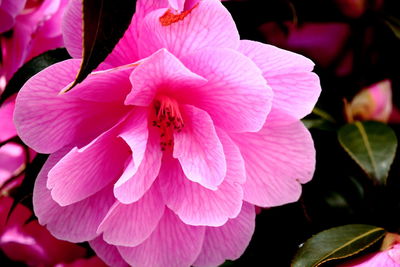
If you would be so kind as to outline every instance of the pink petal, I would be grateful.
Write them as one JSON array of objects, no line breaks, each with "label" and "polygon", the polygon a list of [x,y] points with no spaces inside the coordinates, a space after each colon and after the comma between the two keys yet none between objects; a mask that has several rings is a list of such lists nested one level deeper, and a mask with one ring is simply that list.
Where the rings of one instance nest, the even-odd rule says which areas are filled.
[{"label": "pink petal", "polygon": [[189,105],[182,105],[182,109],[184,113],[183,119],[185,126],[181,132],[174,132],[174,146],[173,157],[178,159],[187,178],[192,181],[200,183],[204,187],[214,190],[221,184],[226,174],[227,169],[226,165],[226,161],[222,145],[217,135],[211,118],[205,111]]},{"label": "pink petal", "polygon": [[109,55],[105,61],[110,64],[114,66],[119,66],[131,63],[140,59],[138,53],[137,43],[138,37],[138,31],[141,27],[144,17],[152,11],[160,8],[164,8],[168,5],[167,0],[138,0],[136,6],[136,10],[131,23],[129,27],[110,55]]},{"label": "pink petal", "polygon": [[202,77],[190,71],[173,55],[165,49],[161,49],[148,58],[133,71],[130,77],[133,89],[127,97],[125,103],[127,104],[143,106],[149,106],[153,101],[157,93],[160,94],[172,94],[175,92],[179,98],[179,94],[185,94],[185,91],[191,88],[200,86],[206,83],[206,80]]},{"label": "pink petal", "polygon": [[89,242],[89,243],[93,250],[96,252],[97,256],[101,258],[107,265],[115,267],[128,267],[128,265],[125,261],[121,256],[116,246],[110,245],[103,240],[102,236],[100,236],[90,241]]},{"label": "pink petal", "polygon": [[47,229],[58,239],[66,240],[72,242],[81,242],[93,239],[97,236],[96,230],[112,205],[115,201],[113,196],[111,187],[107,187],[90,197],[77,203],[64,207],[59,206],[51,197],[50,190],[46,188],[47,179],[47,175],[49,171],[70,149],[62,149],[50,155],[36,180],[33,195],[33,200],[34,210],[40,224],[47,225]]},{"label": "pink petal", "polygon": [[83,27],[82,22],[82,0],[70,0],[69,4],[65,11],[62,23],[62,28],[64,43],[70,55],[74,58],[82,58],[82,31]]},{"label": "pink petal", "polygon": [[[167,206],[175,212],[184,223],[191,225],[220,226],[226,223],[229,218],[234,218],[239,214],[242,204],[243,194],[242,187],[237,183],[233,182],[236,177],[227,177],[225,181],[214,191],[206,188],[199,184],[191,181],[186,178],[180,166],[178,161],[171,158],[164,161],[163,168],[160,172],[158,182]],[[231,162],[228,161],[228,167]]]},{"label": "pink petal", "polygon": [[[51,153],[70,143],[74,143],[80,147],[85,145],[120,120],[126,112],[126,107],[117,103],[102,103],[91,101],[85,101],[77,98],[72,95],[64,94],[59,95],[60,91],[73,81],[80,64],[80,60],[68,60],[53,65],[34,76],[23,86],[17,97],[14,115],[14,120],[18,133],[23,140],[27,144],[35,150],[42,153]],[[101,84],[103,79],[97,79],[92,82],[87,84],[87,88],[96,88],[96,81]]]},{"label": "pink petal", "polygon": [[132,204],[125,205],[119,202],[116,202],[102,222],[97,230],[98,233],[103,232],[103,239],[110,244],[124,246],[137,246],[147,239],[157,226],[164,212],[164,204],[160,197],[160,192],[154,186],[138,201]]},{"label": "pink petal", "polygon": [[122,123],[119,135],[125,142],[130,148],[132,153],[132,161],[128,165],[127,169],[118,181],[117,180],[116,186],[120,186],[131,178],[135,174],[139,167],[144,157],[147,145],[148,139],[148,110],[145,108],[135,107],[130,113],[126,120]]},{"label": "pink petal", "polygon": [[125,162],[130,154],[129,148],[123,140],[119,139],[116,132],[118,128],[114,128],[103,134],[88,145],[80,149],[75,147],[54,166],[48,173],[47,187],[51,190],[51,196],[60,206],[66,206],[80,201],[96,193],[117,179],[123,172]]},{"label": "pink petal", "polygon": [[243,206],[239,216],[234,219],[229,220],[226,224],[220,227],[207,227],[206,229],[204,241],[201,253],[193,265],[197,267],[219,266],[221,264],[226,260],[236,260],[242,255],[249,243],[253,234],[255,227],[255,210],[254,206],[247,203],[243,203]]},{"label": "pink petal", "polygon": [[320,94],[321,90],[318,76],[312,72],[314,64],[312,61],[305,57],[295,53],[281,49],[271,45],[268,45],[257,42],[245,40],[241,42],[240,51],[253,60],[262,71],[264,76],[274,93],[273,104],[273,112],[278,109],[296,119],[300,119],[311,112]]},{"label": "pink petal", "polygon": [[226,176],[223,180],[233,183],[244,184],[246,180],[246,176],[245,163],[238,146],[236,145],[226,132],[216,127],[216,131],[220,140],[223,145],[223,147],[227,162],[227,172]]},{"label": "pink petal", "polygon": [[13,121],[13,114],[15,106],[15,96],[13,96],[5,101],[0,107],[0,142],[3,142],[17,135],[15,127]]},{"label": "pink petal", "polygon": [[222,5],[219,0],[204,0],[183,14],[177,15],[166,9],[160,9],[150,13],[145,18],[139,32],[140,38],[138,44],[138,48],[140,52],[140,57],[146,57],[150,55],[161,48],[165,48],[179,58],[183,55],[190,53],[205,47],[222,47],[235,49],[239,47],[239,36],[234,22],[230,14]]},{"label": "pink petal", "polygon": [[277,125],[272,121],[268,121],[260,132],[255,133],[233,134],[231,136],[240,149],[244,159],[247,173],[247,179],[244,185],[244,200],[259,206],[266,207],[281,205],[292,202],[297,201],[301,193],[301,183],[306,183],[312,178],[315,166],[315,151],[310,133],[308,131],[300,121],[285,125]]},{"label": "pink petal", "polygon": [[[88,101],[101,102],[111,102],[122,103],[131,89],[131,84],[129,80],[129,76],[132,71],[133,67],[126,67],[124,68],[115,68],[92,72],[92,74],[87,77],[84,82],[79,84],[72,90],[67,93],[68,97],[73,98],[71,97],[77,98]],[[102,67],[109,67],[108,65],[103,63]]]},{"label": "pink petal", "polygon": [[168,0],[169,4],[171,7],[172,8],[178,11],[183,11],[184,9],[185,0]]},{"label": "pink petal", "polygon": [[260,69],[248,58],[235,51],[228,49],[203,49],[184,58],[182,62],[194,72],[207,79],[209,83],[193,92],[188,88],[186,94],[190,96],[186,101],[208,112],[216,125],[228,131],[242,132],[245,131],[257,131],[261,129],[271,108],[272,98],[272,92],[271,88],[267,86],[266,82],[261,73]]},{"label": "pink petal", "polygon": [[393,258],[390,257],[389,251],[380,251],[375,253],[371,253],[361,257],[359,257],[339,265],[337,266],[340,267],[398,267],[399,263],[395,262]]},{"label": "pink petal", "polygon": [[198,256],[203,242],[205,227],[200,227],[190,226],[183,223],[173,212],[166,209],[164,215],[160,221],[158,226],[148,239],[138,246],[134,247],[118,247],[118,249],[124,259],[131,265],[137,267],[173,267],[190,266]]},{"label": "pink petal", "polygon": [[[161,164],[162,153],[160,149],[159,138],[152,133],[148,141],[146,151],[144,156],[143,161],[139,162],[140,165],[129,164],[123,175],[117,182],[114,187],[114,194],[117,199],[121,202],[125,204],[132,203],[139,200],[147,191],[153,183],[159,173],[160,168]],[[135,151],[132,152],[135,154]]]},{"label": "pink petal", "polygon": [[26,160],[26,153],[23,146],[19,144],[10,142],[0,147],[0,187],[8,180],[14,175],[18,173],[20,168],[22,167]]}]

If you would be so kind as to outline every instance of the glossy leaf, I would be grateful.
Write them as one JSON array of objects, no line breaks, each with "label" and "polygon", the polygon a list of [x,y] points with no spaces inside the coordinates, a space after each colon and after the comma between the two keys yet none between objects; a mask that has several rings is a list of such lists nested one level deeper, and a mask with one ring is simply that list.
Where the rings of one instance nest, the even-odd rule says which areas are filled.
[{"label": "glossy leaf", "polygon": [[353,224],[332,228],[324,231],[317,234],[306,241],[296,254],[292,262],[292,267],[313,267],[321,265],[321,264],[332,260],[346,258],[356,254],[362,251],[382,239],[385,234],[385,229],[369,225]]},{"label": "glossy leaf", "polygon": [[339,142],[348,153],[367,174],[378,183],[385,183],[392,163],[393,162],[397,146],[397,139],[393,130],[388,126],[382,123],[370,121],[368,122],[361,122],[357,121],[357,122],[343,126],[338,133]]},{"label": "glossy leaf", "polygon": [[83,0],[83,51],[81,67],[73,84],[65,92],[69,91],[76,85],[81,82],[102,62],[103,62],[112,51],[129,26],[136,7],[136,0],[117,0]]},{"label": "glossy leaf", "polygon": [[400,19],[399,19],[395,17],[391,16],[386,19],[385,22],[389,27],[395,35],[396,37],[400,39]]},{"label": "glossy leaf", "polygon": [[27,80],[40,71],[49,66],[56,63],[71,58],[66,49],[54,49],[56,50],[51,50],[41,54],[34,58],[29,61],[20,68],[18,70],[13,76],[8,83],[3,93],[0,98],[0,105],[9,97],[14,94],[18,92]]}]

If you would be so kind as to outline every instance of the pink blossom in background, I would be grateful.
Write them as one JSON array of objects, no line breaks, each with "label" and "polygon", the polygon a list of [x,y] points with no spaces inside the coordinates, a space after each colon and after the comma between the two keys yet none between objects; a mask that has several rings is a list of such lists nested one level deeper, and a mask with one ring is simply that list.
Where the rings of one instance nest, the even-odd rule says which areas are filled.
[{"label": "pink blossom in background", "polygon": [[[7,33],[0,35],[0,44],[2,57],[2,61],[0,65],[0,94],[4,90],[5,82],[9,80],[19,67],[32,58],[48,50],[64,46],[61,33],[61,22],[64,10],[69,0],[45,0],[41,1],[33,0],[27,0],[24,9],[15,16],[14,24]],[[18,0],[2,0],[2,3],[9,3],[26,2]],[[0,25],[2,25],[3,21],[0,21]]]},{"label": "pink blossom in background", "polygon": [[16,16],[21,12],[24,7],[26,0],[0,0],[0,33],[10,30],[14,24]]},{"label": "pink blossom in background", "polygon": [[352,71],[353,63],[353,54],[351,50],[347,51],[340,62],[335,62],[338,60],[338,56],[344,48],[347,41],[351,33],[350,25],[342,22],[332,22],[316,23],[310,22],[299,25],[290,22],[286,22],[287,32],[283,31],[281,27],[276,22],[269,22],[261,25],[259,29],[266,41],[279,47],[304,54],[315,60],[317,64],[325,68],[332,66],[333,64],[337,64],[335,71],[338,76],[343,76],[347,75]]},{"label": "pink blossom in background", "polygon": [[16,130],[12,120],[15,103],[15,96],[6,100],[4,104],[0,106],[0,143],[5,142],[7,143],[0,147],[0,187],[3,190],[0,190],[0,194],[2,194],[9,188],[15,187],[22,181],[22,177],[17,179],[11,184],[6,188],[2,188],[8,180],[14,176],[19,174],[24,167],[26,159],[26,153],[24,147],[20,144],[14,142],[7,142],[8,140],[16,136]]},{"label": "pink blossom in background", "polygon": [[217,266],[227,259],[236,260],[245,250],[253,234],[255,221],[255,206],[270,207],[297,201],[301,193],[301,185],[312,178],[315,162],[315,152],[310,134],[299,120],[311,111],[320,93],[319,78],[312,71],[314,64],[305,57],[265,44],[240,39],[232,18],[218,0],[201,0],[188,10],[180,1],[139,1],[132,24],[113,52],[100,67],[83,82],[67,93],[59,95],[74,79],[79,68],[82,43],[77,32],[81,32],[80,1],[75,0],[67,9],[63,24],[63,31],[66,47],[74,58],[51,66],[30,79],[21,90],[17,98],[14,120],[20,137],[37,152],[52,153],[36,180],[34,192],[34,210],[40,221],[57,238],[73,242],[89,241],[98,256],[111,266],[195,266]]},{"label": "pink blossom in background", "polygon": [[392,96],[392,85],[391,81],[387,79],[371,85],[367,87],[362,90],[353,98],[351,102],[345,104],[345,111],[348,121],[359,120],[373,120],[380,121],[386,123],[398,123],[400,122],[398,113],[398,109],[393,105]]},{"label": "pink blossom in background", "polygon": [[373,253],[371,253],[361,257],[359,257],[344,264],[339,265],[339,267],[396,267],[400,266],[400,244],[394,244],[390,249]]},{"label": "pink blossom in background", "polygon": [[40,267],[41,266],[73,267],[84,266],[106,266],[103,262],[96,257],[88,259],[83,259],[87,251],[83,247],[63,241],[55,239],[48,231],[35,220],[27,222],[31,215],[30,210],[19,203],[11,213],[8,220],[7,219],[13,200],[8,197],[0,197],[0,248],[4,254],[8,256],[11,260],[22,262],[30,266]]}]

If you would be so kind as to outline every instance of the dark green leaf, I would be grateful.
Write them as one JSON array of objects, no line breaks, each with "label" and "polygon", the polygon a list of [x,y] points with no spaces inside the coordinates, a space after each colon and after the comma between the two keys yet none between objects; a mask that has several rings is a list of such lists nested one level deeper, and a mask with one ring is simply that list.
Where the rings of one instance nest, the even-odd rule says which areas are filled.
[{"label": "dark green leaf", "polygon": [[382,123],[370,121],[368,122],[357,122],[343,126],[339,131],[338,134],[339,141],[342,146],[364,171],[373,179],[379,183],[385,183],[392,163],[393,162],[397,146],[397,139],[393,130],[388,126]]},{"label": "dark green leaf", "polygon": [[129,26],[136,7],[136,0],[83,0],[83,58],[79,72],[73,84],[65,92],[69,91],[76,85],[81,82],[102,62],[103,62],[112,51]]},{"label": "dark green leaf", "polygon": [[395,17],[391,16],[386,19],[385,22],[389,27],[395,35],[396,37],[400,39],[400,19],[399,19]]},{"label": "dark green leaf", "polygon": [[321,118],[317,118],[313,119],[302,119],[302,121],[307,129],[317,129],[327,131],[336,131],[335,125],[330,122]]},{"label": "dark green leaf", "polygon": [[311,267],[318,266],[325,262],[337,259],[347,258],[360,252],[372,245],[384,237],[385,233],[385,230],[381,228],[368,225],[354,224],[352,225],[348,225],[332,228],[319,233],[307,240],[301,248],[297,252],[292,262],[292,267]]},{"label": "dark green leaf", "polygon": [[56,50],[51,50],[44,53],[32,59],[22,66],[13,76],[8,83],[3,93],[0,97],[0,105],[9,97],[14,94],[18,92],[27,80],[40,71],[49,66],[56,63],[71,58],[66,50],[66,49],[54,49]]}]

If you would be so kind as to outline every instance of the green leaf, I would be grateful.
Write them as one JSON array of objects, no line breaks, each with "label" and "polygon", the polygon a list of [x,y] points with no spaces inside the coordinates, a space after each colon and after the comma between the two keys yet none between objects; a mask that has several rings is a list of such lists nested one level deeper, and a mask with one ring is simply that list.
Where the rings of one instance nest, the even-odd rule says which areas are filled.
[{"label": "green leaf", "polygon": [[56,63],[71,58],[66,50],[67,49],[54,49],[56,50],[51,50],[41,54],[34,58],[29,61],[20,68],[18,70],[13,76],[8,83],[3,93],[0,97],[0,105],[9,97],[14,94],[18,92],[27,80],[40,71],[49,66]]},{"label": "green leaf", "polygon": [[328,121],[324,119],[320,118],[314,118],[308,119],[302,119],[303,124],[304,124],[307,129],[317,129],[327,131],[336,131],[335,125]]},{"label": "green leaf", "polygon": [[395,35],[396,37],[400,39],[400,19],[397,18],[392,16],[389,16],[385,21],[385,22],[389,27]]},{"label": "green leaf", "polygon": [[103,62],[112,51],[129,26],[136,7],[136,0],[83,0],[83,58],[80,69],[74,82],[65,92],[69,91],[76,85],[81,82],[102,62]]},{"label": "green leaf", "polygon": [[348,153],[367,174],[370,177],[375,181],[379,183],[385,183],[392,163],[394,159],[397,146],[397,139],[393,130],[388,126],[382,123],[373,121],[363,122],[357,122],[343,126],[338,133],[339,142]]},{"label": "green leaf", "polygon": [[292,262],[292,267],[311,267],[318,266],[325,262],[337,259],[347,258],[360,252],[382,239],[385,234],[385,229],[369,225],[353,224],[329,229],[319,233],[307,240],[301,248],[297,252]]}]

